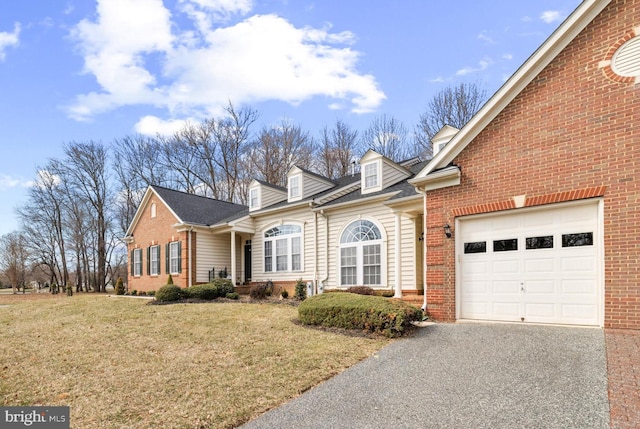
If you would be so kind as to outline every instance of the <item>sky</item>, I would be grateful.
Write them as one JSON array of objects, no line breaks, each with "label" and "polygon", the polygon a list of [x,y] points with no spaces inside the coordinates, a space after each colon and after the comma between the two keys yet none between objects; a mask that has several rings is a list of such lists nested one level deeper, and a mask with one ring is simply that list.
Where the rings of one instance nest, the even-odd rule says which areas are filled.
[{"label": "sky", "polygon": [[96,140],[108,145],[125,136],[170,134],[186,123],[219,116],[229,100],[236,107],[249,106],[260,114],[254,132],[279,123],[286,118],[316,137],[324,126],[330,127],[339,119],[362,133],[377,116],[392,116],[412,131],[435,93],[461,83],[478,84],[491,95],[509,78],[579,4],[580,0],[191,0],[7,0],[0,2],[0,236],[20,228],[14,209],[25,203],[37,171],[51,158],[62,158],[64,143]]}]

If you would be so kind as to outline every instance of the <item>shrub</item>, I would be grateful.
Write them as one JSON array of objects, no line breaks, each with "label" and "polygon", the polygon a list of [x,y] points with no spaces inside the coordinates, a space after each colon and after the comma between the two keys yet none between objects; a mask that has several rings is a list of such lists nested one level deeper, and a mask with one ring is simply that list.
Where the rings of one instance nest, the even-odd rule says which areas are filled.
[{"label": "shrub", "polygon": [[366,286],[352,286],[347,289],[347,292],[356,294],[365,295],[375,295],[375,291],[370,287]]},{"label": "shrub", "polygon": [[138,291],[138,296],[146,296],[147,294],[147,292],[145,291],[140,291],[139,293]]},{"label": "shrub", "polygon": [[186,297],[197,299],[212,300],[221,297],[225,297],[227,294],[234,293],[234,288],[230,280],[226,279],[216,279],[210,283],[197,285],[191,287],[184,290]]},{"label": "shrub", "polygon": [[235,292],[235,288],[231,280],[230,279],[222,278],[215,278],[211,283],[216,286],[219,290],[220,291],[220,295],[218,296],[226,296],[226,294]]},{"label": "shrub", "polygon": [[281,295],[281,296],[283,299],[287,299],[289,295],[287,290],[282,290]]},{"label": "shrub", "polygon": [[303,279],[300,279],[296,281],[294,297],[299,300],[305,300],[307,296],[306,285],[302,280]]},{"label": "shrub", "polygon": [[175,285],[164,285],[156,292],[155,297],[156,301],[165,302],[177,301],[181,299],[185,296],[184,292],[179,286]]},{"label": "shrub", "polygon": [[230,292],[232,293],[227,293],[225,297],[229,299],[238,300],[240,296],[239,294],[235,292]]},{"label": "shrub", "polygon": [[147,295],[149,296],[153,296],[151,297],[155,296],[156,292],[157,291],[151,290],[153,291],[147,291]]},{"label": "shrub", "polygon": [[125,291],[125,289],[123,281],[121,277],[118,277],[115,288],[116,295],[124,295]]},{"label": "shrub", "polygon": [[343,293],[320,294],[306,300],[298,308],[299,318],[303,324],[350,329],[358,329],[366,331],[380,333],[389,337],[396,337],[401,335],[409,326],[411,322],[421,320],[423,312],[418,308],[401,301],[388,300],[382,297]]},{"label": "shrub", "polygon": [[137,296],[137,290],[134,289],[131,293],[132,296]]},{"label": "shrub", "polygon": [[168,276],[167,283],[165,284],[169,285],[173,285],[174,284],[173,279],[171,274],[169,274]]},{"label": "shrub", "polygon": [[273,290],[273,283],[269,281],[268,282],[255,284],[250,289],[249,294],[251,298],[256,299],[264,299],[272,294]]}]

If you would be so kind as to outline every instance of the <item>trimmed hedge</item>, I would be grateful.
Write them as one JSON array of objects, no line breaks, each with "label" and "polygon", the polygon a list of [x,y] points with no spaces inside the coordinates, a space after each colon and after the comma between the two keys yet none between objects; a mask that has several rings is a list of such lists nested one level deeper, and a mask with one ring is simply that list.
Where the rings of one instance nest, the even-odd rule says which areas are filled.
[{"label": "trimmed hedge", "polygon": [[197,285],[184,289],[184,292],[187,298],[209,300],[213,300],[220,297],[224,297],[228,294],[234,293],[234,288],[232,282],[227,279],[221,279],[214,279],[211,283]]},{"label": "trimmed hedge", "polygon": [[422,319],[422,310],[402,301],[391,300],[382,297],[347,293],[331,293],[317,295],[307,299],[298,307],[299,320],[304,324],[349,329],[358,329],[366,331],[380,333],[388,337],[398,337],[410,326],[411,321],[418,321]]},{"label": "trimmed hedge", "polygon": [[172,285],[165,285],[159,288],[155,295],[155,300],[162,302],[166,302],[177,301],[181,299],[185,296],[184,292],[179,286],[170,284]]}]

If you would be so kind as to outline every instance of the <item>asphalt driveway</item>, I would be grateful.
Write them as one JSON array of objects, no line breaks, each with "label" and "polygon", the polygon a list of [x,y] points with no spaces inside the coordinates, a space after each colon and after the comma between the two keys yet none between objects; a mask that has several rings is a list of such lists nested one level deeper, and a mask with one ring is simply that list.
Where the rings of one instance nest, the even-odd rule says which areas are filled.
[{"label": "asphalt driveway", "polygon": [[[607,394],[607,374],[604,331],[600,329],[573,328],[508,324],[459,324],[436,324],[420,329],[416,335],[395,342],[375,355],[280,407],[270,411],[245,425],[243,429],[270,428],[510,428],[609,428],[609,406]],[[320,356],[317,364],[323,364]]]}]

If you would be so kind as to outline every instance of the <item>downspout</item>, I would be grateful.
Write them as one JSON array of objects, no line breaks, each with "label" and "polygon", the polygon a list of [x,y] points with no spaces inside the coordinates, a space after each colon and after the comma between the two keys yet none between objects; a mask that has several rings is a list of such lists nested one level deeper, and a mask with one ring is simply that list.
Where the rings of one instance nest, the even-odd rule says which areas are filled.
[{"label": "downspout", "polygon": [[[314,257],[314,276],[313,281],[316,288],[316,294],[318,291],[318,279],[319,275],[318,268],[318,224],[317,226],[318,220],[318,213],[314,211],[314,238],[315,242]],[[309,207],[313,209],[313,204],[309,202]]]},{"label": "downspout", "polygon": [[[329,254],[328,249],[329,251],[328,234],[328,216],[324,214],[324,210],[320,210],[320,214],[325,220],[325,240],[324,238],[325,244],[325,277],[320,281],[325,287],[329,277]],[[324,286],[323,289],[324,291]]]},{"label": "downspout", "polygon": [[427,195],[426,190],[416,188],[418,192],[423,195],[423,207],[424,211],[423,216],[423,256],[422,254],[423,262],[423,296],[424,294],[422,309],[426,315],[427,309],[427,245],[427,227],[426,229],[427,221]]},{"label": "downspout", "polygon": [[401,212],[397,211],[394,213],[395,217],[395,247],[394,251],[395,263],[395,270],[394,275],[395,289],[394,298],[398,299],[402,298],[401,275],[401,222],[400,213]]},{"label": "downspout", "polygon": [[188,273],[188,287],[192,287],[192,235],[193,227],[190,227],[188,235],[188,266],[189,264]]}]

